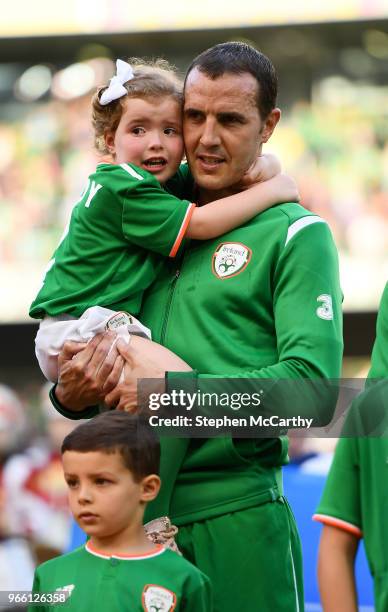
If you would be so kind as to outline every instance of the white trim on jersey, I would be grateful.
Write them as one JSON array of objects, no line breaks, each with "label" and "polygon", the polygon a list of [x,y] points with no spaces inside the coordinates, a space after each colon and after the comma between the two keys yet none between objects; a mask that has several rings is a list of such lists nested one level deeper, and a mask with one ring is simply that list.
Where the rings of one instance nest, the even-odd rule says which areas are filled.
[{"label": "white trim on jersey", "polygon": [[161,555],[166,551],[166,548],[160,545],[157,546],[152,550],[148,553],[136,555],[112,554],[105,554],[96,550],[91,547],[89,540],[85,545],[86,551],[95,556],[105,559],[109,559],[113,558],[122,560],[127,561],[134,561],[143,560]]},{"label": "white trim on jersey", "polygon": [[139,179],[137,180],[142,180],[145,178],[142,176],[133,169],[132,167],[125,163],[119,164],[121,168],[122,168],[133,177]]},{"label": "white trim on jersey", "polygon": [[288,230],[286,239],[284,247],[288,244],[288,243],[299,231],[308,226],[315,223],[327,223],[323,219],[318,216],[307,216],[298,220],[291,224]]}]

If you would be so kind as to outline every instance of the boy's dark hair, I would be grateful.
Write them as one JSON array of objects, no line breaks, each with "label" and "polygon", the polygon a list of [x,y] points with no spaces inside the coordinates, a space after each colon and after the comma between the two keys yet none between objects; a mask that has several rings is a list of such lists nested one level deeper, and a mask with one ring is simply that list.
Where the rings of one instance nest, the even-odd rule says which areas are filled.
[{"label": "boy's dark hair", "polygon": [[80,425],[64,438],[61,450],[62,454],[67,451],[86,452],[100,451],[107,454],[111,454],[117,452],[122,456],[124,464],[132,474],[136,483],[147,475],[159,473],[160,453],[160,444],[155,432],[144,417],[114,410],[114,411],[105,412]]},{"label": "boy's dark hair", "polygon": [[277,77],[275,69],[270,59],[265,55],[248,44],[241,42],[227,42],[218,44],[204,51],[193,60],[186,73],[185,84],[186,85],[187,78],[191,71],[196,68],[210,78],[214,80],[222,76],[226,73],[237,74],[250,73],[257,81],[258,85],[257,106],[261,117],[264,121],[269,114],[276,106],[277,92]]}]

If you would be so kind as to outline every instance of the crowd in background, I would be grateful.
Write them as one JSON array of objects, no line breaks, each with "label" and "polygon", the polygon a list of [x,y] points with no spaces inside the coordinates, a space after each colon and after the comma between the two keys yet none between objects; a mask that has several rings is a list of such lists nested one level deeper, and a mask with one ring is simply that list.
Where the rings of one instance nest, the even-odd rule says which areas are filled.
[{"label": "crowd in background", "polygon": [[64,552],[69,547],[71,523],[67,500],[67,489],[63,474],[60,457],[60,448],[64,437],[71,431],[75,423],[66,419],[53,410],[48,398],[48,388],[45,384],[38,394],[28,402],[8,386],[0,384],[0,590],[31,590],[34,569],[37,564]]},{"label": "crowd in background", "polygon": [[[345,296],[345,308],[376,309],[388,268],[388,155],[387,124],[378,102],[384,100],[385,89],[373,87],[357,96],[357,86],[349,93],[343,83],[328,79],[315,87],[311,103],[301,101],[283,110],[283,118],[267,149],[279,154],[285,170],[297,179],[303,205],[328,220],[340,252],[342,285]],[[0,305],[0,321],[25,320],[30,300],[37,290],[44,269],[63,231],[72,208],[82,192],[86,178],[96,163],[90,123],[90,93],[67,100],[51,97],[45,100],[13,104],[13,120],[8,118],[6,108],[0,108],[0,285],[7,287],[11,298]],[[19,281],[21,273],[25,279],[22,287]]]}]

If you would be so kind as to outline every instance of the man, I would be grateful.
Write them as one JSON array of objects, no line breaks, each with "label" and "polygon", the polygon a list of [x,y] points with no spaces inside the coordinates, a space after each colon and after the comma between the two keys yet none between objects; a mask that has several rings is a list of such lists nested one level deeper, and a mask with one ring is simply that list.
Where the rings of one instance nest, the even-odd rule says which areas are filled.
[{"label": "man", "polygon": [[[198,382],[215,376],[252,379],[339,378],[342,352],[342,335],[337,255],[327,224],[297,204],[277,205],[221,239],[188,246],[178,270],[167,265],[145,301],[141,319],[152,328],[154,339],[177,353],[196,370],[187,375]],[[171,504],[172,519],[180,528],[178,543],[183,553],[212,579],[216,611],[256,610],[298,611],[303,609],[300,545],[294,520],[282,492],[280,466],[287,461],[287,444],[284,438],[238,440],[230,438],[192,439],[175,487]],[[267,57],[244,43],[224,43],[207,50],[195,59],[188,71],[185,84],[184,129],[187,156],[201,204],[237,191],[243,175],[270,137],[280,117],[276,104],[277,84],[274,68]],[[71,362],[72,350],[63,356],[63,367],[56,397],[62,404],[78,409],[96,400],[103,384],[106,390],[111,388],[118,366],[114,365],[107,383],[105,379],[111,368],[104,360],[110,339],[95,341]],[[127,356],[134,367],[133,377],[165,377],[163,364],[148,362],[144,364],[128,349]],[[133,399],[133,384],[106,395],[107,402],[114,405],[120,394]],[[79,374],[84,371],[96,383],[91,385]],[[85,411],[77,414],[84,416],[93,413]]]},{"label": "man", "polygon": [[339,440],[320,505],[313,518],[324,524],[319,550],[319,584],[323,606],[326,612],[348,611],[356,612],[358,608],[354,565],[359,542],[363,538],[370,568],[374,581],[375,609],[379,612],[385,612],[388,608],[388,532],[387,527],[388,491],[388,468],[387,464],[388,450],[387,425],[388,377],[388,283],[382,298],[378,315],[376,341],[373,349],[371,366],[365,390],[354,403],[346,424],[348,437],[344,437]]}]

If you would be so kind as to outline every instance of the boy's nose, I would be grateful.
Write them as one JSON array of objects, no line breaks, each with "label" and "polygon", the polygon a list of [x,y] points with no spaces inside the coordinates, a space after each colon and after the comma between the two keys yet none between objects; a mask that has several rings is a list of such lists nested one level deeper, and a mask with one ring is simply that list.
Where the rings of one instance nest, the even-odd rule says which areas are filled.
[{"label": "boy's nose", "polygon": [[92,500],[92,495],[90,489],[85,486],[80,488],[78,496],[78,502],[83,505],[84,504],[90,503]]}]

